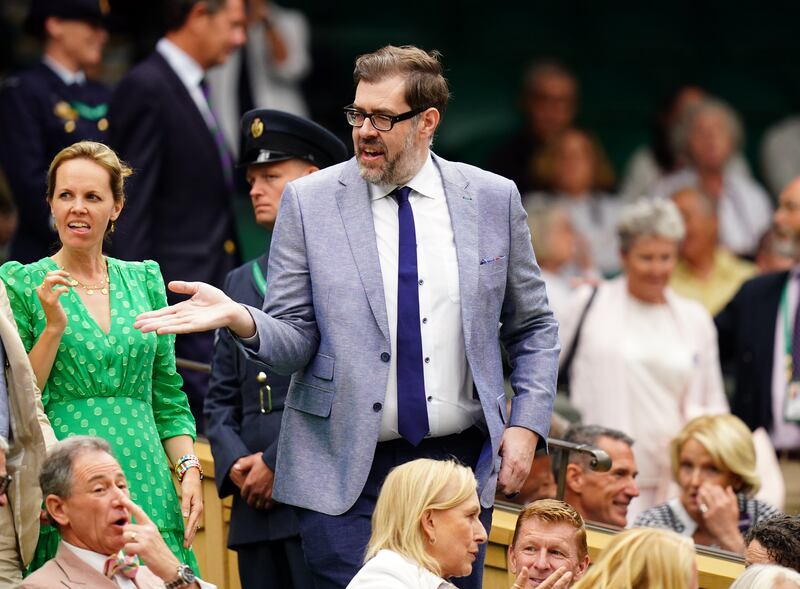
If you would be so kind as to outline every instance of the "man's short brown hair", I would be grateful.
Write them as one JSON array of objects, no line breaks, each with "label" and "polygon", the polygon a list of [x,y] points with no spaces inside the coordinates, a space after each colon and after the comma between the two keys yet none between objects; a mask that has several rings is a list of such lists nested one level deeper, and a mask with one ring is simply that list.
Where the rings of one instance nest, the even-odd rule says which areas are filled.
[{"label": "man's short brown hair", "polygon": [[361,55],[356,59],[354,71],[354,81],[357,86],[361,82],[374,83],[395,75],[406,75],[405,99],[411,109],[435,107],[442,116],[446,109],[450,95],[447,81],[444,77],[442,65],[440,60],[441,54],[435,50],[429,52],[410,45],[398,46],[388,45],[371,53]]},{"label": "man's short brown hair", "polygon": [[534,519],[548,523],[565,523],[575,528],[575,541],[579,560],[584,558],[588,553],[587,537],[584,521],[580,514],[570,505],[563,501],[555,499],[541,499],[527,504],[521,511],[517,520],[512,541],[512,549],[516,544],[521,529],[525,522]]}]

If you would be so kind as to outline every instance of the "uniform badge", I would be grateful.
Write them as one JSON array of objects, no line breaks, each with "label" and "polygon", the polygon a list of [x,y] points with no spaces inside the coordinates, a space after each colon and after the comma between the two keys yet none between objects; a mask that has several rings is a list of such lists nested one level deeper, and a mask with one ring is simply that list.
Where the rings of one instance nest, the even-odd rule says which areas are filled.
[{"label": "uniform badge", "polygon": [[253,138],[257,139],[263,134],[264,130],[264,124],[260,118],[257,117],[253,119],[250,128],[251,134]]},{"label": "uniform badge", "polygon": [[108,118],[107,120],[105,117],[100,119],[97,123],[97,127],[99,131],[104,132],[108,129],[109,125]]},{"label": "uniform badge", "polygon": [[54,106],[53,112],[56,116],[65,121],[73,121],[77,120],[79,115],[75,109],[68,102],[64,101],[58,101]]}]

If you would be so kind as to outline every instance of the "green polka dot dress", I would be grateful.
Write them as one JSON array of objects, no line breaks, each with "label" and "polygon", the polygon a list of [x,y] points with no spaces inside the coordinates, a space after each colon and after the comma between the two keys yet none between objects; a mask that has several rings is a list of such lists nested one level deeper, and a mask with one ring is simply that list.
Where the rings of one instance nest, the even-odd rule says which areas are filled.
[{"label": "green polka dot dress", "polygon": [[[109,282],[111,326],[108,334],[103,332],[88,312],[74,289],[60,297],[68,319],[48,381],[42,392],[42,402],[58,439],[74,435],[91,435],[105,438],[110,444],[126,475],[132,500],[143,508],[160,530],[167,544],[180,560],[198,570],[192,550],[183,548],[184,523],[162,440],[179,435],[195,436],[195,425],[185,394],[181,391],[182,379],[175,369],[174,336],[144,334],[133,328],[135,317],[142,312],[166,306],[166,293],[158,264],[152,261],[130,262],[107,258]],[[48,272],[59,268],[50,257],[27,265],[9,261],[0,268],[0,277],[6,285],[11,305],[24,346],[29,352],[46,326],[45,315],[35,291]],[[59,540],[54,528],[43,526],[31,571],[55,556]]]}]

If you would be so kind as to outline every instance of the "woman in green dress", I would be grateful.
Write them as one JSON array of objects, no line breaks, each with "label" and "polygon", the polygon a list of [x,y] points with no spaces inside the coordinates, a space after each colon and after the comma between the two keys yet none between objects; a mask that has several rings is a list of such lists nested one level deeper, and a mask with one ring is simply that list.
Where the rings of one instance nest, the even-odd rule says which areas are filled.
[{"label": "woman in green dress", "polygon": [[[106,438],[125,472],[133,502],[139,504],[159,528],[167,544],[180,560],[197,571],[197,562],[190,548],[203,509],[200,466],[194,454],[195,424],[175,366],[174,336],[143,334],[132,327],[137,314],[166,306],[166,292],[158,265],[153,261],[127,262],[103,256],[103,239],[111,232],[124,204],[124,180],[132,171],[106,145],[85,141],[66,148],[55,157],[48,172],[47,198],[62,247],[54,255],[26,265],[11,261],[0,267],[0,278],[5,282],[15,318],[39,385],[45,409],[58,439],[81,434]],[[31,571],[55,555],[60,539],[55,528],[43,526]],[[182,473],[180,501],[172,481],[170,462]]]}]

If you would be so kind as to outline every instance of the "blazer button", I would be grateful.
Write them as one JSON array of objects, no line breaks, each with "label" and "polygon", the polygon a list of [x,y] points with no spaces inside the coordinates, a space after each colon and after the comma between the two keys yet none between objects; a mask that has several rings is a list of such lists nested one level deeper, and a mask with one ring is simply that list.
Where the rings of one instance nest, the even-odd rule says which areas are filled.
[{"label": "blazer button", "polygon": [[376,402],[373,406],[373,410],[376,412],[380,412],[382,408],[382,404],[380,402]]},{"label": "blazer button", "polygon": [[390,358],[390,354],[387,352],[382,352],[380,356],[380,359],[384,362],[389,362]]}]

